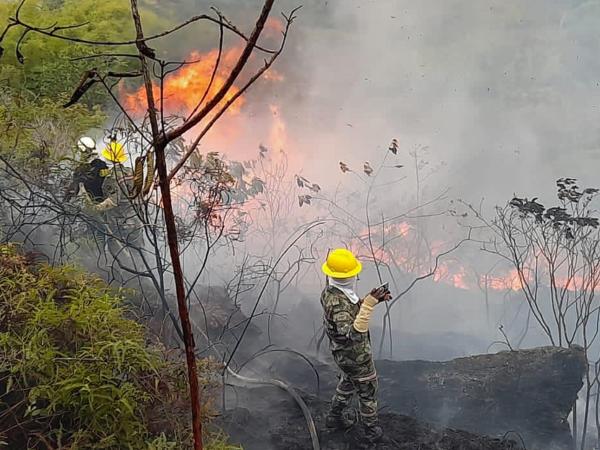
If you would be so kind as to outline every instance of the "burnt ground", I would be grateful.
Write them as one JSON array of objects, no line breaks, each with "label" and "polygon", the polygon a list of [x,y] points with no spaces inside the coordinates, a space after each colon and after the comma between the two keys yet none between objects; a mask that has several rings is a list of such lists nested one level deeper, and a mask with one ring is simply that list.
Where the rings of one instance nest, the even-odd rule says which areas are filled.
[{"label": "burnt ground", "polygon": [[[465,357],[443,362],[419,361],[376,361],[379,380],[379,407],[399,414],[413,417],[422,422],[463,430],[482,435],[501,437],[510,431],[518,434],[528,448],[538,450],[563,449],[572,448],[571,430],[567,418],[582,386],[587,364],[583,350],[577,346],[569,349],[553,347],[542,347],[531,349]],[[303,361],[278,355],[270,361],[270,377],[283,379],[295,386],[311,393],[315,392],[316,377],[311,368]],[[334,392],[337,379],[335,367],[316,363],[315,368],[320,375],[320,398],[327,401]]]},{"label": "burnt ground", "polygon": [[[571,429],[566,419],[581,387],[587,364],[581,348],[538,348],[466,357],[443,362],[425,361],[376,361],[379,378],[379,405],[383,411],[382,420],[391,441],[379,448],[421,449],[481,449],[510,448],[502,439],[508,432],[530,450],[566,449],[572,447]],[[311,448],[302,415],[286,394],[276,397],[277,388],[251,389],[238,388],[228,396],[228,408],[244,407],[248,410],[238,409],[224,423],[224,427],[247,449]],[[337,371],[328,361],[309,358],[312,368],[305,359],[281,350],[266,354],[246,365],[245,374],[280,379],[299,389],[317,395],[320,400],[312,400],[317,425],[321,425],[322,407],[328,403],[337,381]],[[226,344],[236,342],[238,337],[233,330],[230,335],[221,336],[220,331],[231,319],[241,323],[245,316],[227,296],[224,289],[203,289],[203,310],[211,320],[200,320],[204,315],[196,311],[194,327]],[[267,344],[261,340],[261,327],[252,323],[240,352],[240,359],[252,360]],[[319,427],[324,449],[359,449],[356,436],[332,433]],[[200,349],[207,343],[199,342]]]},{"label": "burnt ground", "polygon": [[[235,392],[228,391],[228,395],[234,403],[249,405],[249,407],[237,406],[227,411],[219,421],[220,425],[231,437],[233,441],[242,444],[245,450],[308,450],[313,449],[305,420],[299,408],[287,394],[273,387],[259,387],[257,388],[235,388]],[[358,428],[353,429],[348,432],[327,430],[323,423],[329,403],[311,396],[303,395],[313,415],[318,432],[321,450],[360,450],[364,449],[381,450],[503,450],[522,448],[513,441],[506,439],[496,439],[462,431],[429,425],[410,417],[389,412],[382,412],[380,416],[381,424],[385,432],[384,440],[375,446],[366,444]]]}]

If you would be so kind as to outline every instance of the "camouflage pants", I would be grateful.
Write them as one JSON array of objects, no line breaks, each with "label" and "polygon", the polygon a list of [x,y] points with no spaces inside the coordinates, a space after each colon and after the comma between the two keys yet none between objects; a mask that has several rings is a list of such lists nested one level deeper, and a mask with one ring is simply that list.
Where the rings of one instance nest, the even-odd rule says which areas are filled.
[{"label": "camouflage pants", "polygon": [[143,227],[139,219],[137,222],[130,218],[125,218],[121,216],[116,216],[109,213],[105,213],[94,216],[90,216],[88,223],[91,235],[102,249],[107,245],[114,247],[109,249],[113,253],[116,251],[121,252],[123,247],[143,247],[144,243],[143,234]]},{"label": "camouflage pants", "polygon": [[378,410],[377,397],[378,385],[377,376],[374,371],[366,376],[351,376],[344,371],[341,371],[339,380],[331,405],[331,415],[341,415],[344,410],[349,407],[355,395],[358,394],[359,410],[362,421],[365,426],[370,427],[374,426],[378,424]]}]

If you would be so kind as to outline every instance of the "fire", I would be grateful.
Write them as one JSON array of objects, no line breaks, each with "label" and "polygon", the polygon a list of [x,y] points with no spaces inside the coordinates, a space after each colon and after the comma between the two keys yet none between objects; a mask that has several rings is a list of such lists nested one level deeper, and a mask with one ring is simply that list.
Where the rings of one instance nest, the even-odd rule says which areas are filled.
[{"label": "fire", "polygon": [[276,105],[270,105],[269,108],[273,118],[273,125],[271,129],[269,140],[270,144],[274,150],[281,150],[286,148],[287,140],[287,128],[285,122],[284,122],[280,112],[280,108]]},{"label": "fire", "polygon": [[[437,239],[425,246],[416,228],[405,222],[401,223],[385,225],[385,232],[375,233],[374,241],[381,242],[381,233],[385,234],[385,246],[370,249],[368,230],[362,231],[349,247],[362,259],[371,260],[375,259],[378,263],[387,265],[394,269],[419,277],[431,274],[435,265],[435,258],[453,245]],[[496,269],[491,273],[480,275],[474,270],[451,254],[439,261],[432,278],[435,282],[447,284],[461,290],[489,290],[502,292],[511,291],[516,292],[521,291],[527,286],[535,286],[535,282],[542,283],[549,279],[548,268],[541,259],[535,264],[526,264],[519,270],[512,268],[508,270]],[[553,282],[557,289],[575,292],[581,292],[591,289],[600,291],[600,275],[591,274],[579,270],[569,276],[557,273]]]},{"label": "fire", "polygon": [[[431,273],[435,264],[436,256],[448,249],[450,245],[441,240],[433,240],[427,247],[423,246],[419,247],[420,238],[416,229],[408,222],[385,225],[385,238],[386,244],[384,248],[378,247],[372,250],[365,250],[365,244],[368,240],[368,230],[363,231],[351,248],[364,258],[375,259],[380,262],[415,276],[423,276]],[[498,274],[477,276],[475,271],[469,269],[456,258],[438,261],[438,265],[432,278],[435,282],[447,284],[462,290],[488,289],[496,291],[518,291],[522,289],[520,278],[516,269],[512,269],[505,275]],[[378,234],[376,241],[380,241],[381,236]]]},{"label": "fire", "polygon": [[[213,98],[226,82],[243,49],[242,44],[222,51],[218,69],[213,73],[219,54],[218,48],[207,52],[192,51],[185,59],[188,63],[176,71],[166,76],[162,87],[155,83],[152,88],[157,107],[163,109],[165,116],[187,117]],[[247,102],[246,94],[239,95],[242,84],[245,80],[243,72],[239,81],[232,85],[214,111],[218,111],[227,103],[236,98],[219,121],[203,139],[201,151],[215,151],[236,158],[248,158],[255,154],[259,143],[263,142],[273,150],[286,149],[287,142],[287,127],[278,104],[264,105],[264,114],[270,119],[264,131],[257,130],[255,115],[257,110],[244,112],[244,106]],[[144,85],[132,92],[127,91],[123,84],[120,87],[120,97],[123,107],[132,117],[139,119],[145,115],[147,107],[146,93]],[[283,82],[285,76],[271,68],[262,75],[262,79],[269,83]],[[283,28],[283,24],[274,18],[266,24],[265,34],[267,39]],[[195,139],[196,130],[191,130],[183,137],[188,141]],[[256,63],[251,57],[248,71],[257,70]]]},{"label": "fire", "polygon": [[472,289],[472,280],[470,280],[466,268],[454,261],[450,262],[441,262],[433,276],[434,281],[449,284],[458,289],[467,290]]},{"label": "fire", "polygon": [[508,290],[517,291],[521,290],[523,286],[522,285],[517,269],[511,269],[508,274],[502,277],[500,276],[481,276],[482,286],[486,286],[490,289],[498,291],[504,291]]},{"label": "fire", "polygon": [[[194,51],[185,59],[190,62],[177,71],[167,76],[164,81],[162,90],[157,84],[153,84],[153,93],[157,103],[157,107],[163,107],[167,114],[189,114],[197,108],[199,102],[204,98],[204,102],[213,98],[226,82],[229,72],[235,63],[241,52],[241,47],[235,47],[224,51],[221,56],[221,61],[212,81],[213,72],[218,56],[218,49],[205,53]],[[145,88],[143,86],[133,93],[128,93],[122,90],[121,97],[124,108],[134,116],[141,116],[146,112],[147,104]],[[221,102],[221,106],[235,97],[239,92],[239,88],[234,85],[229,90]],[[245,101],[242,95],[228,110],[230,114],[238,114]]]}]

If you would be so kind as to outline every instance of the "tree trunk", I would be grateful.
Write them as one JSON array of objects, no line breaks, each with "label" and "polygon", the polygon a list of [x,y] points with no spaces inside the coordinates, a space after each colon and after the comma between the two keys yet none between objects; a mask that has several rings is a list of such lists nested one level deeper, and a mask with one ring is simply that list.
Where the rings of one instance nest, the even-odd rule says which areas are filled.
[{"label": "tree trunk", "polygon": [[168,243],[173,271],[179,315],[182,327],[186,357],[192,414],[192,427],[194,442],[194,450],[203,450],[201,414],[198,375],[195,353],[195,345],[186,300],[183,271],[181,265],[179,254],[176,226],[171,197],[170,184],[167,171],[165,152],[167,141],[159,126],[151,76],[146,57],[153,55],[154,51],[148,47],[144,39],[142,24],[136,0],[130,0],[132,15],[136,30],[137,45],[148,105],[147,110],[151,127],[153,140],[152,145],[155,151],[158,182],[160,188]]},{"label": "tree trunk", "polygon": [[179,314],[183,332],[191,400],[192,416],[192,424],[195,450],[203,450],[200,399],[197,368],[195,352],[195,344],[187,306],[183,272],[180,261],[175,220],[165,158],[165,144],[160,144],[155,148],[159,185],[161,192],[167,237],[174,277]]},{"label": "tree trunk", "polygon": [[573,450],[577,450],[577,435],[578,431],[577,426],[578,422],[577,421],[577,398],[573,404],[572,412],[573,416],[572,422],[573,424],[572,428],[573,440]]}]

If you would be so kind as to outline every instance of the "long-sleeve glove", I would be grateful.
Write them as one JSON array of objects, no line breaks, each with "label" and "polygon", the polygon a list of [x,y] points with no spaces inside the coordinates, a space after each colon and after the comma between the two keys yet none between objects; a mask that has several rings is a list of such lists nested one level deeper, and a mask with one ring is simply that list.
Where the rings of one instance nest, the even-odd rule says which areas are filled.
[{"label": "long-sleeve glove", "polygon": [[103,201],[97,204],[95,207],[97,211],[105,211],[113,208],[117,206],[113,200],[109,197]]},{"label": "long-sleeve glove", "polygon": [[116,205],[114,201],[109,197],[99,203],[95,203],[87,192],[84,192],[83,196],[83,202],[85,211],[89,213],[96,213],[106,211],[115,207]]},{"label": "long-sleeve glove", "polygon": [[368,331],[369,323],[374,308],[379,302],[375,297],[369,294],[363,300],[358,313],[354,321],[353,327],[357,332],[361,333],[365,333]]},{"label": "long-sleeve glove", "polygon": [[96,213],[96,205],[89,194],[84,190],[80,191],[80,195],[82,202],[84,212],[88,214],[92,214]]}]

